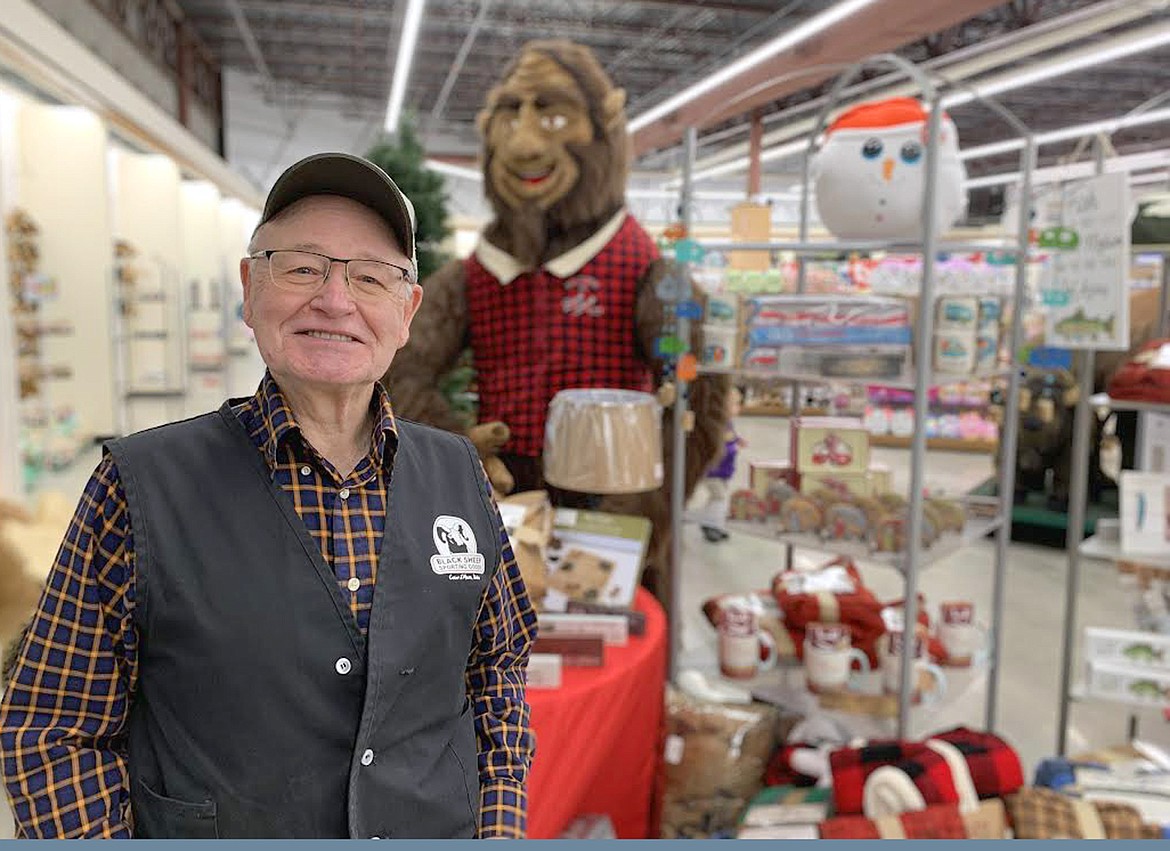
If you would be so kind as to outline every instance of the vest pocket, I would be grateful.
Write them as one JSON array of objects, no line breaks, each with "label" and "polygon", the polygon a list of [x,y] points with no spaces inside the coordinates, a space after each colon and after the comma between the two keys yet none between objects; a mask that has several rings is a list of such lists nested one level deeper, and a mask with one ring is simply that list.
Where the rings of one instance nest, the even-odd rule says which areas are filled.
[{"label": "vest pocket", "polygon": [[213,839],[218,839],[217,808],[216,801],[188,802],[158,794],[141,779],[137,783],[142,794],[132,797],[132,809],[136,838]]}]

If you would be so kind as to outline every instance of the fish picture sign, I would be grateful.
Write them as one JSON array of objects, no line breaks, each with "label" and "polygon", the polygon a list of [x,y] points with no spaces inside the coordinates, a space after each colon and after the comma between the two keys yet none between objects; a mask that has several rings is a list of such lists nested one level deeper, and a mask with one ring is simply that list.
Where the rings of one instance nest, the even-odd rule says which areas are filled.
[{"label": "fish picture sign", "polygon": [[1129,350],[1129,301],[1127,275],[1130,259],[1130,224],[1133,214],[1126,175],[1117,173],[1100,175],[1068,184],[1063,188],[1061,225],[1041,233],[1040,246],[1052,251],[1051,269],[1041,294],[1046,316],[1046,345],[1066,349]]}]

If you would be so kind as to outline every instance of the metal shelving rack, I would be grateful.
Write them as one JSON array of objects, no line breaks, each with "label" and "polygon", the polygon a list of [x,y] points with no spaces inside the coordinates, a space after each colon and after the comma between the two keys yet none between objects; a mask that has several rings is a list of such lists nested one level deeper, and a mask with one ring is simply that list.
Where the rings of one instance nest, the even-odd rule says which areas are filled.
[{"label": "metal shelving rack", "polygon": [[[1025,142],[1020,154],[1021,208],[1016,236],[1009,247],[998,243],[944,243],[937,232],[934,214],[938,176],[938,145],[942,113],[940,87],[950,85],[944,78],[928,73],[894,54],[881,54],[847,67],[835,82],[810,136],[803,166],[799,239],[794,242],[737,243],[702,242],[706,250],[766,250],[796,253],[799,265],[798,292],[805,292],[807,256],[827,252],[863,252],[890,251],[922,255],[923,271],[918,296],[922,305],[933,305],[935,293],[935,264],[940,251],[997,250],[1015,254],[1017,259],[1010,339],[1012,363],[1008,369],[1009,393],[1002,438],[1003,458],[1015,457],[1018,433],[1017,413],[1020,371],[1015,361],[1022,342],[1022,319],[1027,272],[1032,177],[1036,160],[1033,134],[1025,124],[1000,104],[973,91],[974,98],[996,112]],[[919,243],[859,241],[809,241],[811,160],[818,140],[846,90],[867,66],[890,65],[917,85],[929,112],[923,199],[923,240]],[[915,431],[911,446],[908,549],[895,563],[904,576],[905,624],[917,623],[919,573],[938,553],[923,552],[923,475],[927,444],[925,424],[929,406],[928,389],[948,379],[934,376],[929,354],[934,327],[934,310],[918,310],[914,335],[916,373],[907,385],[914,390]],[[978,529],[985,534],[997,532],[992,610],[988,651],[988,682],[984,724],[988,731],[996,727],[1007,555],[1011,525],[1011,498],[995,500],[989,520]],[[688,385],[680,380],[673,418],[672,525],[672,552],[674,576],[680,576],[685,502],[684,483]],[[680,210],[683,226],[690,233],[694,163],[698,132],[691,126],[685,134]],[[910,722],[914,642],[904,642],[898,702],[898,737],[906,737]],[[670,665],[672,680],[676,674],[682,618],[679,581],[671,582]],[[791,564],[792,547],[799,545],[830,553],[842,549],[824,541],[796,542],[796,535],[775,537],[786,544]],[[999,472],[999,495],[1014,492],[1014,464],[1004,464]],[[690,340],[690,320],[676,316],[675,335],[681,340]],[[767,376],[797,384],[814,376],[794,376],[775,371]],[[817,377],[820,383],[873,383],[873,381]],[[799,415],[799,393],[795,392],[793,415]],[[823,66],[837,72],[842,66]]]}]

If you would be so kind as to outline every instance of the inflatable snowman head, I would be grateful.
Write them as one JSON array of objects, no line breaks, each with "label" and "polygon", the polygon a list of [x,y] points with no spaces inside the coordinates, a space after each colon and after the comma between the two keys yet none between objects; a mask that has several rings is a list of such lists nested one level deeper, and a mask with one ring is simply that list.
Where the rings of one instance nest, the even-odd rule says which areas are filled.
[{"label": "inflatable snowman head", "polygon": [[[827,130],[825,141],[813,164],[816,203],[819,215],[827,229],[840,239],[919,241],[922,237],[922,209],[926,159],[927,113],[917,100],[906,97],[858,105],[842,114]],[[966,208],[965,169],[959,155],[956,127],[945,114],[940,126],[938,182],[934,217],[940,234],[960,219]]]}]

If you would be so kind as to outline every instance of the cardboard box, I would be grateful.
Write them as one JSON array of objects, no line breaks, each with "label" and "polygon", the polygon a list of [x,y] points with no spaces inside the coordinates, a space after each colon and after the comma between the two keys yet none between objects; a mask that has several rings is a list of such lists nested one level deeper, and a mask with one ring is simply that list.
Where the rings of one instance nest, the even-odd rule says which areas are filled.
[{"label": "cardboard box", "polygon": [[1170,674],[1170,635],[1146,632],[1089,627],[1085,629],[1084,639],[1085,657],[1089,662],[1102,663],[1125,667],[1152,668]]},{"label": "cardboard box", "polygon": [[843,490],[855,496],[866,497],[873,495],[872,482],[868,472],[862,473],[844,473],[827,472],[823,473],[802,473],[799,478],[799,489],[802,494],[809,494],[823,488],[835,491]]},{"label": "cardboard box", "polygon": [[782,481],[786,482],[795,488],[799,488],[799,481],[793,468],[787,459],[779,459],[775,460],[751,461],[749,467],[749,482],[751,490],[761,499],[766,497],[769,485],[775,481]]},{"label": "cardboard box", "polygon": [[747,330],[747,345],[753,347],[795,345],[846,346],[909,346],[912,341],[909,308],[903,300],[889,298],[850,296],[765,295],[748,298],[743,302],[743,322]]},{"label": "cardboard box", "polygon": [[1114,665],[1102,662],[1088,662],[1087,669],[1086,689],[1094,696],[1147,704],[1153,707],[1170,706],[1170,671],[1155,669]]},{"label": "cardboard box", "polygon": [[702,347],[699,360],[704,366],[731,369],[735,368],[738,362],[739,352],[739,330],[735,327],[720,325],[710,325],[705,324],[702,328]]},{"label": "cardboard box", "polygon": [[530,653],[560,655],[564,667],[603,667],[605,662],[604,649],[604,639],[599,636],[572,636],[542,635],[537,637],[532,646]]},{"label": "cardboard box", "polygon": [[[731,209],[731,233],[733,241],[756,242],[766,242],[770,238],[772,223],[772,208],[768,205],[745,202],[737,205]],[[728,263],[731,268],[750,270],[765,270],[771,267],[771,253],[767,251],[747,251],[733,250],[728,253]]]},{"label": "cardboard box", "polygon": [[718,326],[738,329],[740,316],[739,295],[733,292],[708,294],[705,308],[704,325],[713,327]]},{"label": "cardboard box", "polygon": [[646,518],[558,507],[555,514],[553,534],[547,549],[548,575],[543,607],[546,611],[565,612],[570,601],[601,604],[616,609],[632,609],[641,578],[650,534],[650,522]]},{"label": "cardboard box", "polygon": [[538,620],[539,635],[546,637],[592,637],[601,638],[607,646],[624,646],[628,643],[629,625],[625,617],[618,615],[575,614],[542,612]]},{"label": "cardboard box", "polygon": [[876,382],[885,379],[900,379],[907,375],[911,361],[909,346],[852,346],[830,347],[797,345],[775,346],[762,346],[747,344],[741,339],[742,344],[739,365],[745,369],[758,369],[801,374],[813,374],[828,378],[871,379]]},{"label": "cardboard box", "polygon": [[840,473],[865,473],[869,468],[869,433],[861,419],[824,417],[796,417],[791,420],[791,456],[795,461],[796,472],[800,474],[823,472]]},{"label": "cardboard box", "polygon": [[532,653],[529,657],[526,676],[528,688],[544,688],[555,689],[561,687],[563,662],[561,656],[554,654],[544,654]]}]

